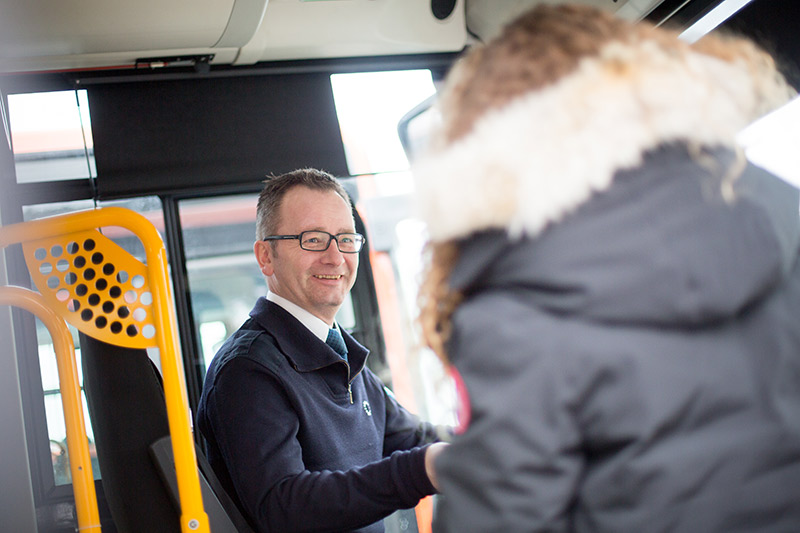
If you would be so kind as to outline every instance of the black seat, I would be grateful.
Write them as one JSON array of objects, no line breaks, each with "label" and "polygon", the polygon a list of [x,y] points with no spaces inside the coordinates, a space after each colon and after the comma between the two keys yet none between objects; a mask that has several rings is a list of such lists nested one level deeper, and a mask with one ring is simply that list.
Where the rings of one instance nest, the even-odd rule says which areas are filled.
[{"label": "black seat", "polygon": [[[84,385],[102,478],[102,486],[117,529],[121,532],[142,533],[179,532],[179,501],[163,390],[159,373],[144,350],[119,347],[102,342],[81,333],[80,338]],[[212,532],[252,533],[252,529],[231,499],[222,488],[200,450],[196,448],[200,470],[200,481],[204,507],[208,516]]]}]

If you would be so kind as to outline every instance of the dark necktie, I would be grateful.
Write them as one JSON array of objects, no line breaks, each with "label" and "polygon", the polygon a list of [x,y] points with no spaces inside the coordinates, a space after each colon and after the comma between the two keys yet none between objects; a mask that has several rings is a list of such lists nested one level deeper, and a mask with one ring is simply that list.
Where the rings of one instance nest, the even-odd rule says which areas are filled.
[{"label": "dark necktie", "polygon": [[328,334],[326,343],[343,358],[346,360],[347,358],[347,349],[345,345],[344,340],[339,330],[335,328],[330,328]]}]

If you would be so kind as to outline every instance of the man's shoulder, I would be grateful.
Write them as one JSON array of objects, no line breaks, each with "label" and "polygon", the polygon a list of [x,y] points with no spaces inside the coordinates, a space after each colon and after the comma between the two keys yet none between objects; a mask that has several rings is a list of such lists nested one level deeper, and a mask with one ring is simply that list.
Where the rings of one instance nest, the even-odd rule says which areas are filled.
[{"label": "man's shoulder", "polygon": [[250,319],[246,322],[224,342],[215,356],[209,372],[218,373],[232,361],[239,359],[246,359],[254,362],[269,369],[277,371],[285,360],[281,353],[273,336]]}]

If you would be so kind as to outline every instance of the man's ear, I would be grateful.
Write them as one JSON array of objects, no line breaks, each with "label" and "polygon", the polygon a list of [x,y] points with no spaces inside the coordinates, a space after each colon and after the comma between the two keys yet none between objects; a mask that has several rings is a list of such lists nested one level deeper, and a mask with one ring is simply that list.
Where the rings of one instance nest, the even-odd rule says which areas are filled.
[{"label": "man's ear", "polygon": [[267,242],[258,240],[254,244],[254,253],[260,269],[265,276],[270,276],[274,273],[273,260],[274,253],[271,244]]}]

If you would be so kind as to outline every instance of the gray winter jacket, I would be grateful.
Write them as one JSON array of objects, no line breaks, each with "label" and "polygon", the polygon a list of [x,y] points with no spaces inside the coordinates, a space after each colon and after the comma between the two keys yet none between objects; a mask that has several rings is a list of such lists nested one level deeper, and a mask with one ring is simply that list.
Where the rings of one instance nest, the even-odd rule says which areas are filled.
[{"label": "gray winter jacket", "polygon": [[520,531],[635,532],[800,532],[800,285],[798,195],[793,187],[750,165],[735,182],[732,197],[722,198],[724,175],[733,164],[733,151],[721,149],[701,162],[679,143],[651,151],[635,169],[617,171],[610,186],[533,237],[512,238],[505,229],[481,231],[464,238],[461,257],[450,281],[468,296],[453,318],[453,336],[447,350],[469,393],[471,417],[468,427],[436,463],[442,494],[435,519],[435,532],[516,532]]}]

